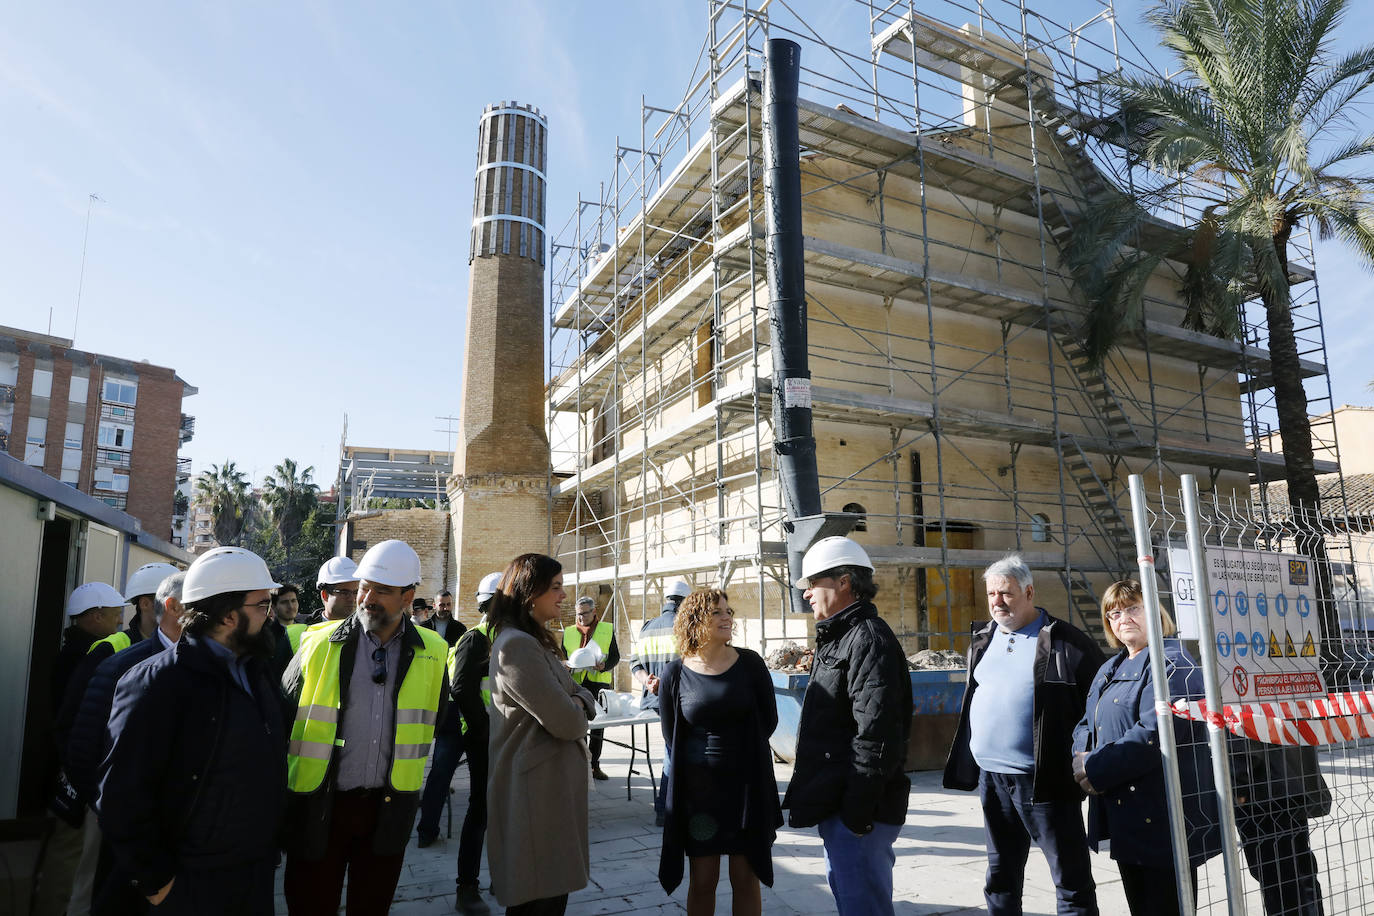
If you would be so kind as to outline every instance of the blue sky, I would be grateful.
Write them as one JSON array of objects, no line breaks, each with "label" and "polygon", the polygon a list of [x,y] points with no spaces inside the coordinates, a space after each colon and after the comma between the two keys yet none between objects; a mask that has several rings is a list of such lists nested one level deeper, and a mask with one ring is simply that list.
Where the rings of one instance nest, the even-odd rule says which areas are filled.
[{"label": "blue sky", "polygon": [[[345,411],[354,444],[443,449],[449,442],[435,416],[459,414],[471,194],[477,119],[486,103],[509,99],[536,104],[550,118],[550,225],[561,226],[579,191],[592,194],[610,172],[617,134],[638,141],[640,100],[670,108],[681,98],[705,34],[706,0],[464,3],[423,0],[396,4],[280,2],[8,3],[0,16],[0,250],[0,323],[45,332],[72,336],[88,194],[103,198],[93,209],[76,346],[174,367],[201,392],[184,405],[198,420],[196,439],[185,449],[198,469],[232,457],[257,480],[284,456],[312,465],[326,484],[333,476]],[[1369,278],[1346,253],[1329,245],[1319,252],[1335,402],[1367,402],[1369,331],[1364,305]],[[791,4],[810,24],[858,54],[866,46],[867,20],[862,5],[832,0]],[[1035,7],[1063,21],[1081,21],[1098,8],[1086,0],[1058,0]],[[1374,41],[1374,27],[1365,16],[1348,22],[1346,41]]]}]

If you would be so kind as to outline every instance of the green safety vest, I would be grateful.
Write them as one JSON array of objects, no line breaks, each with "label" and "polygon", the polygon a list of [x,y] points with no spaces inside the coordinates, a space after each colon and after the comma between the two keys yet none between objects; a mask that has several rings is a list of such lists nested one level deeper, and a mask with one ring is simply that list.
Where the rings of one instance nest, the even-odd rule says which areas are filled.
[{"label": "green safety vest", "polygon": [[[345,644],[328,638],[343,621],[331,621],[320,629],[311,626],[311,637],[303,643],[300,659],[302,690],[288,748],[288,789],[297,793],[312,793],[323,783],[335,747],[344,744],[337,734],[341,696],[340,659]],[[422,788],[425,762],[432,742],[444,676],[445,641],[431,630],[416,628],[425,646],[415,652],[397,694],[390,785],[396,791],[417,792]]]},{"label": "green safety vest", "polygon": [[114,654],[130,647],[132,641],[127,632],[119,631],[110,636],[94,642],[88,649],[88,654],[98,646],[103,644],[107,644],[112,647]]},{"label": "green safety vest", "polygon": [[293,623],[285,626],[286,633],[292,649],[293,654],[299,652],[299,646],[303,635],[309,625]]},{"label": "green safety vest", "polygon": [[[592,632],[592,640],[601,650],[603,658],[609,656],[609,647],[613,632],[613,627],[609,622],[600,621]],[[572,671],[573,678],[578,683],[592,682],[611,685],[614,671],[597,671],[592,669],[584,671]],[[575,626],[565,628],[563,642],[565,653],[569,655],[581,646],[581,633]]]},{"label": "green safety vest", "polygon": [[[480,623],[466,631],[456,644],[449,650],[447,658],[447,667],[450,685],[455,684],[457,676],[457,650],[464,640],[468,638],[468,634],[475,633],[481,634],[490,644],[490,632],[491,624],[484,619]],[[487,671],[480,680],[480,695],[485,708],[489,711],[492,705],[491,688],[489,666]],[[465,734],[468,730],[468,723],[460,714],[461,732]]]}]

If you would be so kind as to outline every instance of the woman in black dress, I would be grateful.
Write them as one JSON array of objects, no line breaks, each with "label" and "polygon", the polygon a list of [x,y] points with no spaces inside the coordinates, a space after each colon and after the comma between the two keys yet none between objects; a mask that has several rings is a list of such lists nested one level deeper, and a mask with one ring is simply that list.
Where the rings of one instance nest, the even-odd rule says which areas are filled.
[{"label": "woman in black dress", "polygon": [[751,650],[733,647],[734,614],[723,590],[700,590],[688,596],[676,614],[674,633],[681,658],[664,669],[659,690],[663,733],[673,764],[668,779],[666,816],[659,872],[660,882],[669,894],[682,882],[684,853],[690,862],[687,913],[691,916],[714,913],[721,856],[729,856],[729,871],[735,916],[761,913],[760,883],[773,886],[771,848],[782,819],[768,740],[778,722],[771,678],[761,657]]}]

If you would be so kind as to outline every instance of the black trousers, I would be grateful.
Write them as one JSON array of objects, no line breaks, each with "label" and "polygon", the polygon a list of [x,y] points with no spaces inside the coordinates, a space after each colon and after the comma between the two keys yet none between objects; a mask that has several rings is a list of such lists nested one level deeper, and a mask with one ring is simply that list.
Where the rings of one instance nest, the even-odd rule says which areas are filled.
[{"label": "black trousers", "polygon": [[[1178,905],[1176,870],[1172,865],[1160,867],[1118,862],[1118,867],[1131,916],[1178,916],[1180,911]],[[1191,869],[1194,905],[1197,899],[1196,869]]]},{"label": "black trousers", "polygon": [[1261,885],[1264,910],[1267,916],[1323,916],[1322,892],[1317,873],[1317,863],[1310,846],[1310,835],[1306,814],[1294,807],[1262,802],[1238,808],[1237,827],[1249,872]]},{"label": "black trousers", "polygon": [[403,863],[404,852],[386,856],[376,854],[371,847],[379,812],[380,792],[337,792],[334,797],[329,840],[324,856],[317,860],[307,860],[295,855],[287,855],[283,889],[290,916],[337,916],[346,875],[348,883],[346,916],[386,916],[391,906]]},{"label": "black trousers", "polygon": [[1056,888],[1057,912],[1066,916],[1099,916],[1080,801],[1032,802],[1032,776],[1025,774],[1005,774],[982,771],[980,784],[980,798],[983,808],[988,859],[985,898],[991,916],[1021,916],[1025,867],[1032,842],[1044,852]]},{"label": "black trousers", "polygon": [[566,910],[568,899],[568,894],[555,897],[538,899],[506,908],[506,916],[562,916]]},{"label": "black trousers", "polygon": [[479,882],[480,865],[487,822],[487,790],[489,753],[486,735],[482,735],[480,739],[467,742],[467,760],[470,788],[467,811],[463,821],[457,857],[457,884],[476,886]]},{"label": "black trousers", "polygon": [[177,869],[171,890],[159,905],[147,909],[158,916],[274,916],[273,886],[275,858],[274,854],[256,862],[238,866],[204,869]]},{"label": "black trousers", "polygon": [[[590,731],[588,739],[588,749],[592,767],[598,767],[604,743],[604,729]],[[587,688],[595,700],[603,690],[611,689],[611,685],[587,680],[581,685]]]}]

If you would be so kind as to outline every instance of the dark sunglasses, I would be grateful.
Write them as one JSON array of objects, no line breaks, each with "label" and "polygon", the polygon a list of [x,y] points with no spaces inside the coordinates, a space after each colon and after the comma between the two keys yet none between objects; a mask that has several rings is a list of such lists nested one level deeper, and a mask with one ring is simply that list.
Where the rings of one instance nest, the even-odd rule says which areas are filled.
[{"label": "dark sunglasses", "polygon": [[374,649],[371,655],[374,665],[371,677],[374,684],[382,684],[386,681],[388,672],[387,667],[387,652],[385,647],[379,647]]}]

